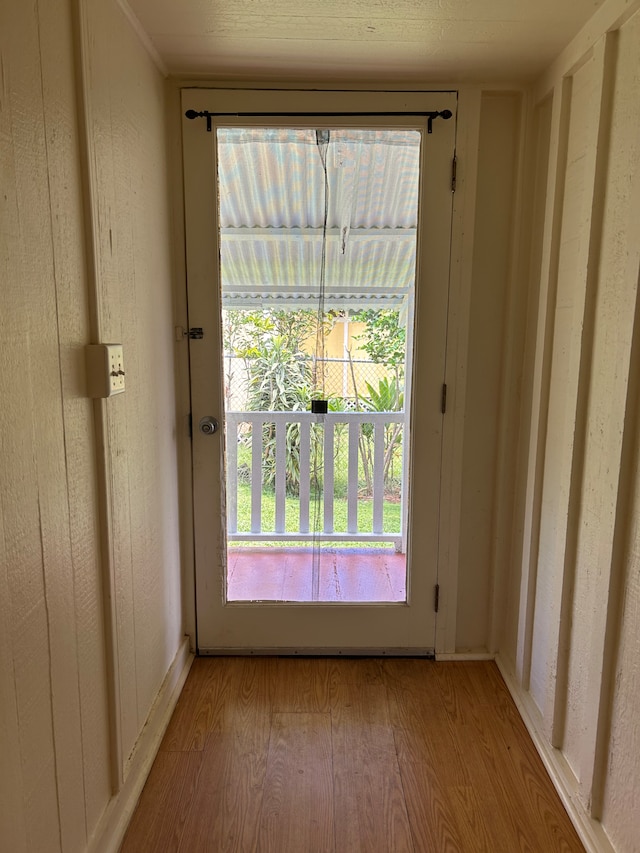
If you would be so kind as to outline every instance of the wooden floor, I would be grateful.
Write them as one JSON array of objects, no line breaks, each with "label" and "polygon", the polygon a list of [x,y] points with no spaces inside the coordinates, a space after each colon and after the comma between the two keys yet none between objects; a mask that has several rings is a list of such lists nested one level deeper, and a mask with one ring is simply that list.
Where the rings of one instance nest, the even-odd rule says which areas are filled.
[{"label": "wooden floor", "polygon": [[583,851],[494,663],[437,663],[425,660],[393,659],[202,658],[196,659],[121,849],[122,853],[254,853],[546,853]]},{"label": "wooden floor", "polygon": [[[264,548],[243,548],[229,548],[228,555],[228,599],[232,601],[261,601],[391,602],[406,601],[406,557],[390,548],[324,548],[316,550],[310,547]],[[314,584],[314,575],[317,571],[317,579]]]}]

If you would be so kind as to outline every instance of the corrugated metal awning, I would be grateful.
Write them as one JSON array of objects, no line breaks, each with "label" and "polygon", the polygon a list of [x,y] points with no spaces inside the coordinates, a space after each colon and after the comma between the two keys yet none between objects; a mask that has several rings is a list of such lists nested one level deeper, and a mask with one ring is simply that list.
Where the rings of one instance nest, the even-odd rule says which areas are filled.
[{"label": "corrugated metal awning", "polygon": [[326,307],[400,307],[412,290],[414,278],[420,143],[420,132],[411,130],[331,130],[326,159],[329,188],[325,230],[325,176],[315,129],[221,128],[218,133],[222,289],[224,307],[291,306],[317,303],[321,278],[323,239],[326,233],[324,292]]}]

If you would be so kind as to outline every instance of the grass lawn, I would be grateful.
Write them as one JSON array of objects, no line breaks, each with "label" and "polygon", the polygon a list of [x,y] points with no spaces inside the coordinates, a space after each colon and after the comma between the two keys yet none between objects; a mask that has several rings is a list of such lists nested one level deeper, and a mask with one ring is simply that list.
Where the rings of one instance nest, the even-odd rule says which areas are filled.
[{"label": "grass lawn", "polygon": [[[251,527],[251,485],[246,483],[238,483],[238,532],[249,532]],[[385,533],[401,533],[401,504],[396,502],[385,501],[383,505],[383,529]],[[266,531],[275,529],[275,496],[272,492],[262,491],[262,528]],[[299,531],[299,503],[296,497],[287,497],[285,501],[285,530],[292,533]],[[358,527],[361,532],[371,532],[373,524],[373,501],[361,499],[358,503]],[[334,498],[334,532],[347,533],[347,499]],[[312,531],[321,533],[323,524],[323,498],[316,499],[312,497],[310,504],[310,526]]]}]

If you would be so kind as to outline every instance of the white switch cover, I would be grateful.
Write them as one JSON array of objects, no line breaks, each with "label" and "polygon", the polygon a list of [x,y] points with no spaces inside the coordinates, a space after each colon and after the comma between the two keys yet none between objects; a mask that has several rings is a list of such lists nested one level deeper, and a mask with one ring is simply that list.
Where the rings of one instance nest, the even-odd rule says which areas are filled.
[{"label": "white switch cover", "polygon": [[86,348],[87,390],[88,397],[99,398],[106,398],[120,393],[125,390],[125,377],[123,357],[123,345],[109,343],[89,345]]}]

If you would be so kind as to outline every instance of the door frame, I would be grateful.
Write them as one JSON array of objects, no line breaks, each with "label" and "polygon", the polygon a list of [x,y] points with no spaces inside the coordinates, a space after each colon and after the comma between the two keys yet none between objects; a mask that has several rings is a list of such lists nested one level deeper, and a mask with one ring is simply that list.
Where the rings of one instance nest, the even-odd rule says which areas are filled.
[{"label": "door frame", "polygon": [[[333,116],[343,111],[345,115],[370,114],[416,115],[438,108],[439,95],[452,95],[452,90],[410,92],[362,91],[357,92],[359,108],[354,111],[352,98],[355,92],[329,91],[284,90],[270,94],[285,100],[288,114],[326,113]],[[183,89],[183,114],[186,109],[203,109],[204,101],[212,112],[234,114],[255,112],[256,91],[250,90]],[[450,488],[444,484],[450,480],[452,458],[447,460],[443,451],[446,443],[451,448],[451,441],[444,442],[445,421],[441,426],[439,521],[437,567],[437,581],[442,586],[450,586],[443,570],[451,567],[450,561],[442,562],[441,555],[449,553],[448,544],[442,542],[442,533],[448,526],[448,508],[443,506],[443,497],[450,494]],[[206,335],[206,341],[198,341],[198,346],[211,350],[214,357],[221,345],[217,317],[203,317],[199,311],[198,326],[204,321],[211,333]],[[211,251],[204,265],[215,263],[216,241],[206,240],[207,224],[191,222],[186,234],[187,252],[191,240],[204,239]],[[183,122],[183,134],[196,133],[207,144],[205,127],[195,122]],[[218,553],[226,547],[221,528],[217,539],[207,555],[207,559],[219,559]],[[222,519],[223,510],[221,496],[216,493],[209,505],[209,512]],[[447,352],[443,347],[441,376],[446,379]],[[441,643],[436,635],[435,640],[436,651],[446,651],[451,642]],[[261,108],[259,115],[282,114],[283,108],[266,110]],[[437,381],[437,388],[427,390],[422,388],[421,393],[437,394],[439,400],[441,382]],[[220,465],[223,460],[223,442],[215,441],[220,458]],[[452,205],[450,225],[455,223],[455,211]],[[201,577],[196,582],[201,589],[207,581]],[[448,289],[453,271],[450,263]],[[197,453],[193,450],[194,465],[197,465]],[[194,411],[194,424],[201,413]],[[446,602],[441,596],[441,613]],[[216,376],[212,380],[219,385],[220,377]],[[218,386],[217,393],[221,399],[222,388]],[[208,446],[208,453],[213,450],[212,441]],[[449,181],[449,174],[443,176],[443,180]],[[452,621],[455,627],[455,606]],[[451,626],[452,620],[448,617],[447,624]],[[444,638],[443,632],[439,630],[438,635]],[[328,649],[317,649],[319,654]],[[450,636],[450,626],[445,633]],[[210,103],[215,105],[215,110],[210,107]],[[442,518],[443,510],[447,518]],[[449,310],[451,306],[447,295]]]}]

